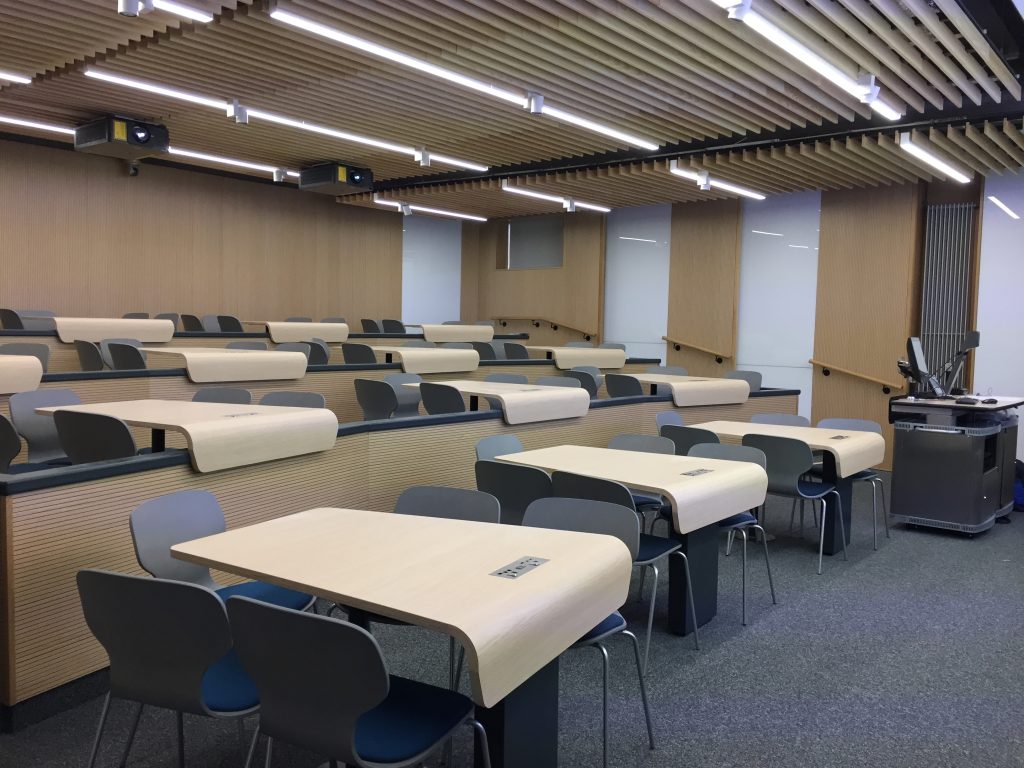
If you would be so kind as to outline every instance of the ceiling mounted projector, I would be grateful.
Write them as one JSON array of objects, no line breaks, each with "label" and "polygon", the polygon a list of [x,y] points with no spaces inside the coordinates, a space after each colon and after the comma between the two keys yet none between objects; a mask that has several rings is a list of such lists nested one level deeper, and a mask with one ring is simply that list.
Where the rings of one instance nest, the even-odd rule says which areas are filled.
[{"label": "ceiling mounted projector", "polygon": [[161,124],[149,123],[122,117],[107,117],[75,128],[75,150],[101,155],[129,160],[135,160],[168,151],[169,135],[167,128]]},{"label": "ceiling mounted projector", "polygon": [[315,165],[300,171],[299,182],[299,190],[339,196],[372,191],[373,174],[369,169],[353,167],[334,162]]}]

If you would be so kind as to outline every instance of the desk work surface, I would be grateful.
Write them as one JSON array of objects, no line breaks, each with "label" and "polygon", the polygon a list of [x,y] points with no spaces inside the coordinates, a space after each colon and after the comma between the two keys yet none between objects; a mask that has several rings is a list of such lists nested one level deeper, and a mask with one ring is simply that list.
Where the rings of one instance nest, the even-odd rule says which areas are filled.
[{"label": "desk work surface", "polygon": [[594,366],[604,369],[621,368],[625,365],[626,357],[625,351],[616,348],[578,347],[532,346],[526,348],[531,351],[544,353],[553,359],[557,368],[565,370],[578,366]]},{"label": "desk work surface", "polygon": [[115,417],[133,426],[180,432],[186,437],[193,465],[198,472],[208,472],[331,449],[336,441],[338,424],[333,412],[325,409],[230,404],[169,400],[138,400],[38,408],[37,413],[48,413],[63,410],[91,413]]},{"label": "desk work surface", "polygon": [[274,343],[295,342],[307,342],[313,339],[319,339],[328,343],[339,343],[344,342],[348,339],[350,330],[346,323],[290,322],[266,322],[265,325],[270,338]]},{"label": "desk work surface", "polygon": [[538,467],[550,472],[561,471],[615,481],[636,489],[659,493],[667,497],[672,503],[675,529],[678,533],[685,534],[754,508],[764,502],[767,490],[767,474],[756,464],[572,445],[562,445],[498,456],[498,460]]},{"label": "desk work surface", "polygon": [[117,338],[131,338],[146,343],[162,343],[171,341],[175,331],[175,324],[169,319],[94,318],[93,318],[56,317],[55,322],[56,332],[61,342],[70,343],[80,340],[98,343],[106,339]]},{"label": "desk work surface", "polygon": [[[628,551],[617,538],[589,534],[346,509],[318,508],[171,547],[173,557],[300,591],[452,635],[465,647],[475,702],[492,707],[625,602],[632,567]],[[548,561],[514,579],[493,574],[525,556]]]},{"label": "desk work surface", "polygon": [[721,438],[727,438],[739,443],[746,434],[757,434],[790,438],[804,442],[813,450],[827,451],[835,457],[836,470],[840,477],[847,477],[880,464],[884,460],[885,442],[881,435],[871,432],[837,429],[828,429],[727,421],[715,421],[691,425],[714,432]]},{"label": "desk work surface", "polygon": [[740,379],[710,378],[646,373],[629,374],[642,383],[649,384],[667,385],[671,388],[674,405],[682,407],[744,403],[749,398],[750,390],[748,382]]},{"label": "desk work surface", "polygon": [[480,358],[476,350],[470,349],[435,347],[378,346],[374,345],[373,349],[382,354],[397,355],[405,372],[421,374],[428,373],[444,373],[463,372],[475,370],[479,367]]},{"label": "desk work surface", "polygon": [[[469,380],[446,380],[430,382],[452,386],[465,395],[489,397],[501,402],[505,423],[518,424],[581,417],[589,411],[590,397],[586,390],[577,388]],[[409,383],[406,387],[419,387],[418,383]]]},{"label": "desk work surface", "polygon": [[494,327],[489,325],[467,325],[421,324],[425,340],[433,342],[491,342],[494,337]]},{"label": "desk work surface", "polygon": [[[956,404],[956,398],[949,399],[905,397],[892,400],[891,404],[893,408],[902,408],[911,409],[920,407],[967,411],[999,411],[1024,405],[1024,396],[967,395],[979,402],[972,404]],[[995,399],[997,403],[983,403],[987,399]]]},{"label": "desk work surface", "polygon": [[30,355],[0,355],[0,394],[5,395],[34,390],[38,388],[43,375],[42,364],[37,357]]},{"label": "desk work surface", "polygon": [[189,379],[197,383],[255,381],[301,379],[305,376],[308,361],[303,353],[297,352],[226,349],[213,347],[142,347],[147,354],[166,355],[177,355],[183,358]]}]

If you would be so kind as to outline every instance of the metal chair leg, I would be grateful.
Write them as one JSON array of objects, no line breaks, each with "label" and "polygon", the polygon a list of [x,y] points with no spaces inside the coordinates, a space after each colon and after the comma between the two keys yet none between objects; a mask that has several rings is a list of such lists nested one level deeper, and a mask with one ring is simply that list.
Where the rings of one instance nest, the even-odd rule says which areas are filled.
[{"label": "metal chair leg", "polygon": [[245,763],[243,768],[251,768],[252,762],[260,733],[259,727],[257,727],[254,732],[252,739],[250,743]]},{"label": "metal chair leg", "polygon": [[886,536],[886,538],[890,538],[888,515],[884,489],[884,483],[880,477],[876,477],[871,481],[873,485],[877,482],[879,489],[879,494],[881,498],[882,506],[884,528]]},{"label": "metal chair leg", "polygon": [[846,540],[845,528],[843,520],[841,497],[837,490],[832,491],[836,498],[836,508],[835,519],[840,528],[841,540],[843,548],[844,561],[848,561],[847,545]]},{"label": "metal chair leg", "polygon": [[131,728],[129,734],[121,760],[119,764],[120,768],[126,768],[130,751],[134,740],[144,707],[144,705],[140,703]]},{"label": "metal chair leg", "polygon": [[774,587],[768,550],[766,534],[763,528],[759,525],[752,526],[750,527],[760,531],[761,539],[764,549],[766,561],[766,566],[773,604],[777,604],[776,595]]},{"label": "metal chair leg", "polygon": [[628,636],[632,642],[637,666],[638,676],[641,694],[649,740],[650,749],[655,749],[655,744],[651,717],[645,681],[645,668],[641,666],[641,661],[639,647],[639,641],[633,633],[625,629],[621,634]]},{"label": "metal chair leg", "polygon": [[271,768],[272,759],[273,739],[268,736],[266,748],[265,763],[265,768]]},{"label": "metal chair leg", "polygon": [[689,567],[688,560],[685,554],[679,551],[672,554],[681,557],[684,563],[684,570],[686,579],[687,593],[687,602],[693,624],[693,634],[695,649],[700,650],[698,635],[697,620],[692,588],[692,580]]},{"label": "metal chair leg", "polygon": [[176,714],[177,726],[178,758],[179,768],[185,768],[185,754],[184,731],[184,723],[183,712],[177,710]]},{"label": "metal chair leg", "polygon": [[640,567],[640,580],[637,593],[637,600],[638,602],[642,601],[644,592],[644,587],[646,582],[647,572],[647,567]]},{"label": "metal chair leg", "polygon": [[648,611],[647,630],[643,659],[643,669],[646,674],[652,631],[655,606],[659,579],[659,572],[655,564],[651,563],[648,567],[653,571],[652,581],[653,579],[652,588],[649,600],[650,602]]},{"label": "metal chair leg", "polygon": [[877,551],[878,548],[877,543],[877,488],[874,482],[870,482],[872,490],[872,522],[873,544],[873,550]]},{"label": "metal chair leg", "polygon": [[747,549],[747,537],[745,529],[739,529],[738,532],[742,538],[742,560],[741,591],[742,596],[741,603],[741,618],[742,626],[746,626],[746,605],[747,601],[746,596]]},{"label": "metal chair leg", "polygon": [[465,654],[465,649],[460,646],[456,667],[454,681],[455,679],[455,685],[454,690],[458,690],[461,678],[462,669],[464,664]]},{"label": "metal chair leg", "polygon": [[491,768],[491,763],[489,751],[489,744],[487,734],[483,725],[475,720],[471,721],[475,734],[480,741],[480,753],[482,758],[483,768]]},{"label": "metal chair leg", "polygon": [[595,643],[594,646],[599,650],[602,655],[603,667],[603,767],[608,768],[608,748],[609,744],[608,725],[608,692],[609,670],[609,659],[607,650],[602,643]]},{"label": "metal chair leg", "polygon": [[[791,514],[789,528],[789,532],[793,532],[796,509],[797,499],[794,497],[792,501],[791,508]],[[801,529],[802,527],[802,519],[801,521]]]},{"label": "metal chair leg", "polygon": [[[823,496],[820,500],[822,506],[820,532],[819,559],[817,574],[821,575],[822,571],[824,539],[825,535],[825,525],[827,510],[827,504]],[[813,507],[813,500],[812,502],[812,509]]]},{"label": "metal chair leg", "polygon": [[731,550],[733,543],[734,539],[735,531],[734,529],[730,529],[727,534],[727,544],[725,554],[727,557],[731,555]]},{"label": "metal chair leg", "polygon": [[109,711],[111,697],[109,691],[105,698],[97,730],[92,747],[88,764],[88,768],[93,768],[96,760],[100,744],[102,734]]}]

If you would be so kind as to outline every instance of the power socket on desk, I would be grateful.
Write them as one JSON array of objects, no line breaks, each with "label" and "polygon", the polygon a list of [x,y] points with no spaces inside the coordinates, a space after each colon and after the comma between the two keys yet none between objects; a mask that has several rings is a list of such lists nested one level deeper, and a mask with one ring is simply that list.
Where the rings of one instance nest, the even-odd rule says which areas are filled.
[{"label": "power socket on desk", "polygon": [[508,579],[516,579],[547,562],[547,559],[537,557],[525,556],[491,573],[490,575]]}]

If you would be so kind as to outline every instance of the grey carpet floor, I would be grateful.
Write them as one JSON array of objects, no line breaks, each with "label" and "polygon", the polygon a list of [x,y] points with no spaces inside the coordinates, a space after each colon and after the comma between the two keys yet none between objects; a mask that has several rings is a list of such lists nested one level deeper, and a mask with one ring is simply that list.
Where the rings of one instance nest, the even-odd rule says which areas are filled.
[{"label": "grey carpet floor", "polygon": [[[778,536],[770,545],[780,604],[771,606],[762,555],[750,548],[748,626],[740,625],[740,560],[721,557],[718,616],[701,631],[702,650],[695,651],[689,638],[672,637],[664,628],[667,579],[662,576],[648,678],[658,748],[648,750],[631,650],[625,638],[611,641],[611,765],[702,768],[737,766],[891,766],[899,768],[1024,767],[1024,514],[975,538],[899,526],[872,552],[869,489],[856,489],[850,562],[827,557],[822,577],[815,574],[816,552],[809,526],[804,541],[787,531],[790,505],[780,500],[770,502],[768,528]],[[585,649],[563,656],[560,678],[560,766],[601,766],[601,663],[596,651]],[[15,768],[84,766],[101,705],[99,698],[11,735],[0,735],[0,766]],[[443,685],[447,678],[447,642],[443,637],[415,628],[384,626],[375,630],[392,672]],[[186,717],[187,764],[204,768],[241,767],[244,758],[233,723]],[[175,766],[174,715],[150,709],[144,717],[129,766]],[[116,766],[131,713],[129,704],[116,702],[99,765]],[[280,768],[310,768],[322,762],[317,756],[280,744],[273,763]],[[472,765],[469,730],[457,740],[454,766]],[[645,608],[634,600],[622,610],[642,638]]]}]

